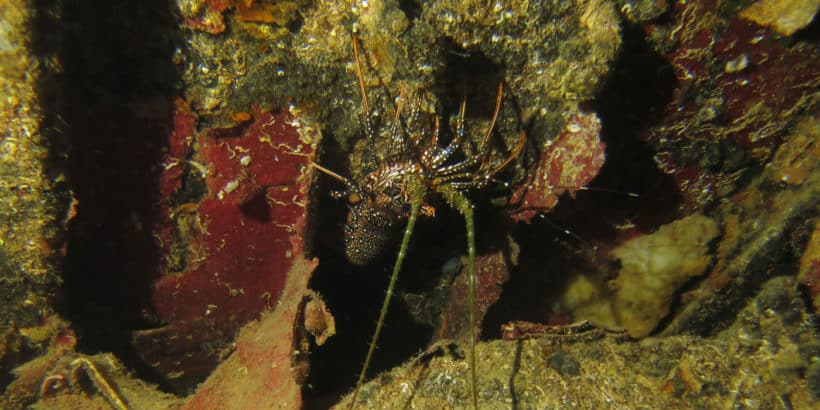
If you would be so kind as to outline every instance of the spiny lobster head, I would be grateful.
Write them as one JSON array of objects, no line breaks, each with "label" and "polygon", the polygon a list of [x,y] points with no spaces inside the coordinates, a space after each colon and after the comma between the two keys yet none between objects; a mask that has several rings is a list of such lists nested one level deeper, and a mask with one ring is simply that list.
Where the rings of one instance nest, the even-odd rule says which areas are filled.
[{"label": "spiny lobster head", "polygon": [[367,203],[370,201],[361,201],[348,205],[348,211],[343,231],[345,253],[348,260],[355,265],[365,265],[376,259],[391,242],[393,235],[393,226],[397,216],[385,207],[378,207]]},{"label": "spiny lobster head", "polygon": [[404,182],[406,173],[418,172],[418,167],[410,167],[405,164],[393,164],[387,166],[383,166],[367,175],[362,185],[350,184],[348,188],[348,211],[344,228],[344,242],[346,256],[351,263],[358,265],[365,265],[376,259],[390,244],[395,237],[394,232],[398,222],[408,216],[409,204]]}]

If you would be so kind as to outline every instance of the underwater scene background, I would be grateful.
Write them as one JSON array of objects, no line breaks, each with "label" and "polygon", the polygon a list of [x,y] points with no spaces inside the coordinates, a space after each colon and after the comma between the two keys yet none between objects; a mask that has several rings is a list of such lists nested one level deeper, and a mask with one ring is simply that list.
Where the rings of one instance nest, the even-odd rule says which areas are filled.
[{"label": "underwater scene background", "polygon": [[[0,405],[7,409],[330,408],[470,408],[474,386],[480,408],[812,408],[820,396],[820,218],[820,124],[817,117],[820,64],[816,0],[497,0],[168,0],[122,1],[5,0],[0,5]],[[357,385],[397,255],[405,256],[373,358]],[[465,198],[475,217],[471,227],[444,194],[449,188]],[[470,304],[468,238],[475,234],[475,301]],[[421,210],[406,248],[399,245],[415,199]],[[417,197],[405,174],[420,176],[424,195]],[[468,340],[478,334],[473,367]],[[350,258],[365,249],[368,260]]]}]

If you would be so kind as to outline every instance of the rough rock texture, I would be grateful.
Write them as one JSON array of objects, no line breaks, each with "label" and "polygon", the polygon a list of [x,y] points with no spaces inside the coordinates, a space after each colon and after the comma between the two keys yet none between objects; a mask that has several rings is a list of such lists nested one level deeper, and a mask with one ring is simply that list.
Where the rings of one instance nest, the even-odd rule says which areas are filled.
[{"label": "rough rock texture", "polygon": [[820,220],[815,218],[811,222],[815,228],[810,235],[809,241],[800,260],[800,266],[797,279],[805,288],[811,300],[816,315],[820,310]]},{"label": "rough rock texture", "polygon": [[711,206],[740,186],[763,165],[781,142],[784,134],[801,119],[802,115],[816,107],[818,78],[816,45],[809,42],[795,42],[791,44],[785,39],[737,15],[725,17],[720,14],[723,10],[712,2],[675,2],[672,13],[673,24],[653,23],[643,27],[648,39],[666,61],[677,82],[661,117],[642,137],[656,148],[655,160],[660,168],[673,177],[684,200],[682,206],[687,213]]},{"label": "rough rock texture", "polygon": [[566,194],[574,196],[577,191],[587,185],[597,175],[605,161],[605,144],[600,141],[601,123],[595,114],[580,113],[569,120],[558,137],[543,149],[537,164],[533,167],[524,183],[518,184],[509,201],[515,210],[512,220],[530,223],[535,216],[551,211],[558,203],[560,196]]},{"label": "rough rock texture", "polygon": [[814,17],[820,4],[816,1],[812,0],[761,0],[745,8],[740,14],[742,17],[755,22],[760,25],[770,27],[779,33],[788,36],[809,25]]},{"label": "rough rock texture", "polygon": [[[291,33],[283,29],[262,30],[259,25],[237,24],[235,33],[229,38],[213,37],[198,30],[190,33],[189,46],[179,50],[179,63],[184,67],[189,101],[201,114],[217,114],[221,111],[246,111],[251,101],[279,104],[288,96],[310,109],[310,113],[326,121],[343,147],[361,134],[361,104],[352,61],[351,32],[356,31],[361,42],[365,81],[373,100],[389,105],[388,99],[398,94],[398,84],[404,84],[409,91],[419,91],[432,103],[427,112],[442,106],[454,110],[463,91],[455,85],[472,89],[494,90],[498,80],[505,80],[524,108],[526,121],[537,121],[539,132],[534,136],[539,142],[552,138],[544,130],[556,131],[577,109],[577,104],[593,97],[617,52],[620,42],[618,18],[611,3],[604,1],[570,1],[545,4],[513,1],[488,7],[482,2],[427,2],[412,5],[390,0],[377,0],[364,3],[357,1],[319,1],[308,4],[295,3],[304,19],[298,31]],[[182,1],[179,8],[189,10],[195,2]],[[471,67],[490,68],[491,74],[481,74]],[[217,115],[208,115],[209,121],[224,121]],[[508,139],[514,140],[517,133],[512,129]],[[509,113],[506,121],[514,122],[513,113]]]},{"label": "rough rock texture", "polygon": [[[573,407],[806,407],[820,396],[820,377],[812,314],[794,288],[817,304],[818,123],[816,117],[819,51],[809,32],[803,31],[813,2],[589,0],[531,1],[176,0],[173,14],[164,1],[111,1],[94,4],[59,2],[65,13],[39,13],[39,35],[65,38],[61,59],[21,59],[14,37],[30,10],[16,0],[0,6],[0,49],[7,99],[2,102],[4,174],[26,183],[0,185],[12,208],[0,209],[2,245],[23,251],[30,261],[0,253],[0,269],[14,279],[0,313],[22,312],[30,323],[0,332],[4,366],[30,359],[17,353],[41,346],[45,353],[5,375],[7,406],[117,407],[112,391],[136,406],[135,392],[174,405],[184,400],[163,395],[137,378],[147,378],[188,397],[189,408],[269,403],[326,409],[350,388],[361,364],[395,252],[361,268],[346,262],[340,244],[345,211],[338,181],[324,177],[312,184],[311,160],[355,180],[396,157],[384,142],[398,107],[419,114],[408,129],[416,141],[429,142],[436,117],[440,122],[439,145],[450,141],[461,102],[466,102],[466,142],[452,162],[473,156],[488,127],[499,83],[505,88],[491,143],[493,161],[506,156],[524,130],[528,145],[487,188],[467,193],[476,206],[478,304],[465,302],[464,223],[454,211],[435,204],[436,216],[419,220],[370,374],[379,374],[423,349],[426,353],[408,365],[376,378],[360,395],[375,407],[463,407],[468,401],[468,369],[463,351],[468,309],[476,309],[483,339],[478,350],[480,399],[486,408]],[[42,172],[41,118],[64,118],[70,139],[68,180],[78,206],[71,208],[62,311],[67,320],[41,311],[56,275],[22,276],[5,268],[48,266],[54,250],[52,223],[62,217],[41,194],[56,186]],[[57,89],[68,94],[58,109],[39,114],[30,91],[37,66],[64,70]],[[590,301],[611,302],[597,322],[626,330],[640,341],[595,339],[614,332],[577,325]],[[378,134],[375,143],[365,140],[365,104]],[[136,376],[119,367],[106,350],[113,350]],[[496,342],[505,323],[519,329]],[[358,43],[361,85],[352,53]]]},{"label": "rough rock texture", "polygon": [[[60,145],[51,129],[54,114],[44,111],[43,105],[52,104],[49,93],[41,87],[50,82],[50,70],[39,59],[34,38],[30,28],[35,22],[35,11],[27,1],[11,1],[0,4],[0,111],[0,207],[0,282],[3,286],[0,307],[0,327],[15,326],[27,327],[37,324],[43,313],[51,310],[52,299],[59,281],[59,255],[64,239],[63,222],[71,216],[64,190],[64,177],[56,167],[52,149]],[[0,363],[5,355],[5,351],[0,351]]]},{"label": "rough rock texture", "polygon": [[3,408],[10,409],[108,408],[121,409],[129,408],[150,409],[169,409],[181,405],[181,400],[174,395],[160,391],[156,386],[134,377],[117,357],[110,353],[87,355],[77,351],[77,337],[69,323],[53,315],[40,327],[20,330],[29,338],[45,340],[46,350],[38,357],[11,370],[15,378],[8,386],[2,397]]},{"label": "rough rock texture", "polygon": [[681,286],[693,277],[703,274],[712,261],[708,245],[719,234],[716,221],[702,215],[692,215],[661,227],[654,233],[633,238],[610,251],[608,257],[620,264],[615,278],[610,280],[594,275],[578,275],[569,283],[562,300],[563,307],[575,320],[589,320],[601,327],[613,329],[625,328],[633,338],[645,337],[651,333],[662,319],[668,315],[675,294]]},{"label": "rough rock texture", "polygon": [[308,260],[296,255],[295,260],[287,276],[287,281],[278,304],[272,312],[266,312],[259,320],[244,327],[237,338],[231,356],[220,365],[186,402],[184,409],[209,409],[213,408],[240,409],[254,408],[263,405],[268,408],[294,409],[302,407],[301,386],[307,374],[310,342],[304,329],[304,305],[308,302],[307,285],[311,273],[317,264],[317,260]]},{"label": "rough rock texture", "polygon": [[[184,105],[179,107],[176,131],[171,135],[173,148],[163,160],[165,172],[161,180],[164,191],[165,219],[154,228],[166,259],[165,274],[153,284],[153,313],[167,325],[159,328],[136,332],[133,342],[143,358],[159,371],[168,381],[184,391],[203,379],[219,361],[222,348],[231,341],[239,327],[277,304],[295,260],[305,253],[311,176],[310,162],[320,137],[314,129],[300,124],[298,118],[287,112],[273,113],[254,111],[251,119],[232,127],[203,130],[197,136],[187,124],[192,115]],[[192,197],[189,185],[204,184],[203,198]]]},{"label": "rough rock texture", "polygon": [[29,1],[13,0],[0,3],[0,391],[14,378],[9,370],[47,350],[49,339],[39,336],[39,331],[54,314],[56,297],[62,274],[61,259],[65,252],[65,223],[75,214],[77,202],[71,202],[67,191],[62,152],[65,136],[53,109],[57,92],[54,88],[54,73],[59,70],[51,39],[40,36],[31,28],[43,24],[53,24],[58,12],[45,16]]},{"label": "rough rock texture", "polygon": [[[818,345],[816,331],[806,319],[809,315],[794,288],[794,278],[778,277],[767,282],[758,297],[749,302],[732,325],[719,334],[708,338],[690,336],[652,337],[635,342],[607,338],[561,343],[549,337],[512,341],[495,341],[478,345],[479,407],[490,409],[526,408],[591,408],[612,407],[687,408],[698,406],[713,408],[744,406],[810,408],[817,388],[801,374],[814,371]],[[464,352],[452,346],[442,345],[412,360],[404,366],[379,376],[362,388],[354,408],[469,408],[469,374]],[[338,406],[347,407],[349,396]]]}]

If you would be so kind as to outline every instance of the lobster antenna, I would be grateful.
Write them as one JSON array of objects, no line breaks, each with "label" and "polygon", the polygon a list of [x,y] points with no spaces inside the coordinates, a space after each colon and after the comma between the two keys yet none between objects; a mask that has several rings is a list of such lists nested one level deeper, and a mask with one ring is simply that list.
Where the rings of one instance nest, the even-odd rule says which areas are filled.
[{"label": "lobster antenna", "polygon": [[352,43],[353,47],[355,64],[358,82],[360,89],[366,117],[369,115],[369,106],[363,77],[363,73],[361,67],[359,54],[358,41],[358,37],[354,32],[353,34]]},{"label": "lobster antenna", "polygon": [[375,331],[371,339],[365,361],[361,370],[351,399],[349,403],[349,408],[352,409],[355,403],[361,388],[364,382],[365,376],[377,344],[387,312],[390,300],[394,291],[402,263],[405,257],[411,235],[422,205],[423,199],[425,195],[425,188],[423,182],[418,178],[409,178],[408,183],[410,194],[410,203],[411,207],[410,214],[403,236],[399,251],[391,276],[387,290],[380,312]]},{"label": "lobster antenna", "polygon": [[454,187],[446,185],[442,185],[436,191],[440,193],[447,203],[461,213],[465,220],[467,235],[468,259],[468,302],[469,310],[468,317],[469,319],[470,379],[472,402],[472,407],[478,410],[477,399],[476,355],[476,328],[475,311],[476,290],[475,257],[474,214],[473,205],[466,196]]}]

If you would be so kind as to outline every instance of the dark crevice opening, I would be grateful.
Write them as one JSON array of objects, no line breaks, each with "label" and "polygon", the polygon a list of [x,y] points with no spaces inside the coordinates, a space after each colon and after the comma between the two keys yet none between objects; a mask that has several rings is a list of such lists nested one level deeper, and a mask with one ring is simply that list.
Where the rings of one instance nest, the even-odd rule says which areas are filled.
[{"label": "dark crevice opening", "polygon": [[[380,258],[365,266],[356,266],[345,260],[342,228],[348,212],[344,199],[331,199],[329,191],[345,189],[339,182],[322,175],[318,182],[318,212],[316,254],[321,261],[310,282],[310,288],[321,293],[336,320],[337,334],[321,347],[312,351],[310,373],[303,389],[305,408],[327,408],[353,388],[364,360],[396,257],[404,223],[396,231],[393,246],[383,252]],[[418,322],[419,317],[430,319],[428,309],[435,310],[436,287],[441,279],[443,267],[453,258],[466,254],[466,236],[463,217],[444,203],[434,201],[436,208],[436,218],[419,217],[395,290],[367,379],[403,363],[426,346],[434,335],[432,326]],[[498,84],[503,70],[481,54],[469,53],[452,46],[448,56],[447,68],[439,77],[433,89],[443,106],[440,144],[445,145],[452,137],[446,118],[456,113],[463,97],[468,101],[468,120],[474,116],[489,117],[492,113]],[[331,135],[325,135],[320,162],[325,166],[344,175],[347,168],[345,154]],[[478,252],[499,245],[490,240],[491,233],[479,233],[495,223],[476,223]],[[404,297],[424,299],[422,312],[414,316]],[[476,220],[494,211],[479,207]]]},{"label": "dark crevice opening", "polygon": [[159,274],[161,254],[150,230],[159,217],[158,180],[161,160],[172,125],[173,105],[177,76],[172,63],[176,26],[167,0],[132,1],[114,0],[64,2],[60,24],[49,29],[59,31],[61,46],[58,54],[65,71],[57,78],[58,103],[54,108],[66,123],[68,139],[67,181],[78,203],[77,213],[68,226],[66,255],[64,261],[64,278],[58,308],[72,323],[78,335],[78,350],[85,353],[112,352],[141,377],[156,383],[162,382],[148,365],[137,356],[131,344],[131,331],[156,326],[145,315],[150,311],[150,284]]},{"label": "dark crevice opening", "polygon": [[[488,57],[482,53],[477,51],[470,52],[459,46],[451,40],[447,40],[443,46],[445,59],[445,69],[438,78],[434,88],[440,96],[445,106],[451,109],[453,113],[457,113],[459,105],[464,97],[467,101],[468,115],[472,111],[478,110],[482,116],[489,117],[493,111],[498,84],[503,81],[504,67],[495,63]],[[508,92],[505,98],[509,100],[510,96]]]},{"label": "dark crevice opening", "polygon": [[422,11],[422,6],[419,1],[415,0],[399,0],[399,7],[404,13],[407,19],[411,21],[417,18],[421,15]]},{"label": "dark crevice opening", "polygon": [[[310,371],[303,388],[303,401],[305,409],[324,409],[335,403],[353,387],[365,358],[370,339],[373,333],[396,254],[397,243],[384,252],[381,257],[365,266],[355,266],[345,259],[342,230],[347,211],[344,200],[331,198],[328,191],[341,189],[336,181],[321,176],[318,185],[318,211],[314,249],[321,262],[312,277],[309,287],[321,294],[335,318],[337,333],[321,347],[312,349]],[[407,274],[418,269],[418,243],[425,240],[419,223],[411,241],[410,250],[403,265],[396,291],[392,299],[378,345],[368,372],[368,378],[402,363],[422,348],[431,336],[430,329],[413,321],[398,294],[412,287],[415,278]],[[326,160],[334,156],[328,153],[323,164],[330,167],[340,165],[338,161]],[[332,150],[331,138],[325,137],[325,151]]]},{"label": "dark crevice opening", "polygon": [[553,312],[555,300],[564,290],[573,272],[610,271],[614,268],[602,265],[601,255],[594,252],[596,245],[614,244],[620,234],[616,225],[631,223],[640,231],[647,232],[676,218],[681,199],[671,178],[658,169],[653,160],[654,149],[641,139],[643,133],[659,119],[677,84],[671,66],[651,49],[639,27],[626,26],[623,31],[623,48],[604,87],[589,105],[602,121],[602,139],[606,145],[606,161],[599,174],[589,185],[587,190],[578,191],[574,198],[564,195],[556,208],[531,224],[519,224],[514,235],[521,247],[520,265],[511,273],[511,279],[506,283],[500,300],[490,310],[484,320],[482,332],[485,338],[499,338],[501,325],[513,320],[526,320],[540,323],[563,320]]}]

